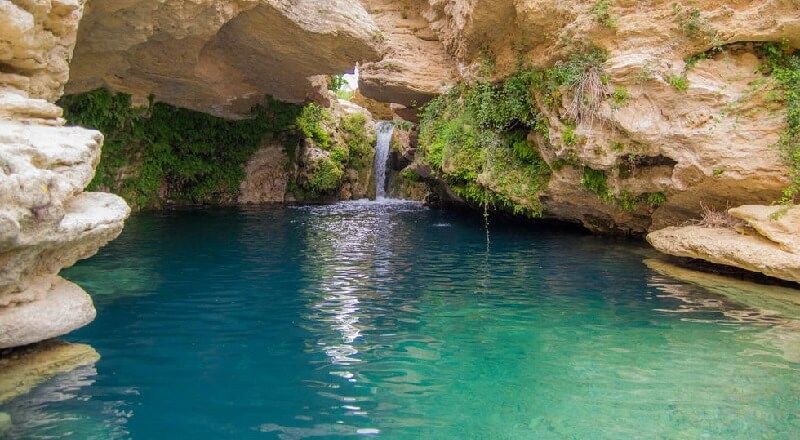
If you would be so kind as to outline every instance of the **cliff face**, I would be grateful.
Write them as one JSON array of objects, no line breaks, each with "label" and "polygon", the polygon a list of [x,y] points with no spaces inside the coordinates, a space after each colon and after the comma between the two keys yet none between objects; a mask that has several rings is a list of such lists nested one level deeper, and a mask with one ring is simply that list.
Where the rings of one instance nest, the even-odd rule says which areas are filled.
[{"label": "cliff face", "polygon": [[[539,193],[544,216],[577,221],[592,229],[640,234],[697,217],[703,204],[721,209],[742,204],[767,204],[781,197],[782,190],[790,184],[790,169],[777,144],[786,129],[786,102],[766,69],[758,45],[744,43],[776,42],[795,49],[800,47],[800,9],[794,0],[721,2],[699,1],[684,4],[672,1],[434,0],[409,2],[397,7],[400,13],[380,9],[383,17],[392,16],[396,28],[403,28],[409,20],[415,23],[413,31],[388,33],[389,46],[397,48],[382,61],[366,67],[363,94],[380,99],[398,99],[416,92],[412,86],[401,89],[403,83],[442,84],[453,82],[502,81],[523,70],[563,74],[563,68],[583,69],[574,80],[532,88],[539,127],[546,125],[546,137],[531,130],[530,141],[552,170],[548,184]],[[458,66],[454,78],[438,69],[420,81],[415,70],[398,61],[393,75],[376,73],[377,67],[410,52],[409,58],[439,59],[437,66]],[[498,174],[488,169],[477,169],[479,185],[507,200],[516,195],[504,190]],[[602,61],[592,66],[572,62],[592,49],[604,53]],[[587,171],[603,179],[602,193],[586,184]],[[434,49],[409,42],[409,34],[423,37]],[[374,11],[381,2],[366,1]],[[594,84],[585,83],[587,74],[596,80]],[[448,179],[448,169],[435,170]]]},{"label": "cliff face", "polygon": [[103,138],[100,132],[74,127],[62,127],[61,109],[49,102],[59,96],[66,80],[69,60],[83,6],[82,1],[16,1],[0,4],[0,85],[0,275],[0,348],[22,345],[58,336],[90,322],[95,317],[92,301],[81,288],[57,276],[61,269],[93,254],[104,244],[118,235],[129,209],[123,200],[112,194],[82,192],[91,179],[98,162]]},{"label": "cliff face", "polygon": [[141,103],[152,93],[158,101],[219,116],[242,117],[268,94],[281,101],[302,102],[312,90],[308,77],[315,75],[340,73],[351,69],[359,61],[379,58],[383,48],[383,36],[370,15],[355,0],[334,0],[322,2],[312,0],[288,1],[270,0],[202,0],[189,2],[177,0],[90,1],[81,24],[67,92],[78,93],[104,87],[130,94]]}]

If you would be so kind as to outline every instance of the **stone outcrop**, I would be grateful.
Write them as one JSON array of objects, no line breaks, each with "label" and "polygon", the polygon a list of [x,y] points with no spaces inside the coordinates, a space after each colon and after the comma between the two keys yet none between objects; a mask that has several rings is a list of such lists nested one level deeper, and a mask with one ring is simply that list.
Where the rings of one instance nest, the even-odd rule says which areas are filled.
[{"label": "stone outcrop", "polygon": [[111,194],[82,192],[92,179],[99,159],[103,136],[99,132],[76,127],[62,127],[61,109],[49,102],[60,95],[68,73],[67,66],[84,2],[63,0],[34,2],[21,1],[5,2],[0,6],[0,65],[5,66],[0,75],[0,348],[29,344],[66,333],[91,321],[95,314],[90,297],[77,286],[56,276],[61,269],[94,254],[100,247],[119,234],[129,210],[123,199]]},{"label": "stone outcrop", "polygon": [[[339,200],[353,200],[374,197],[373,166],[375,130],[375,122],[367,110],[351,102],[330,97],[324,97],[331,105],[325,112],[327,121],[322,125],[330,137],[332,146],[326,149],[315,143],[312,139],[292,140],[283,140],[267,139],[261,147],[245,164],[245,177],[240,186],[238,204],[258,204],[288,202],[313,202]],[[344,130],[344,120],[354,115],[363,115],[363,127],[357,127],[358,134],[369,145],[359,145],[368,151],[356,161],[346,160],[343,164],[342,175],[336,187],[322,193],[311,193],[297,187],[303,187],[303,183],[310,181],[322,162],[329,160],[333,149],[339,148],[348,152],[352,160],[356,155],[348,144],[348,137],[355,135]]]},{"label": "stone outcrop", "polygon": [[[573,165],[556,169],[542,198],[546,217],[580,222],[592,230],[639,234],[684,222],[700,213],[702,204],[721,208],[745,204],[767,204],[777,199],[789,182],[787,166],[775,145],[785,127],[785,111],[775,99],[775,82],[758,70],[760,62],[749,42],[783,42],[800,49],[800,13],[795,2],[782,0],[726,2],[701,1],[684,4],[663,0],[647,2],[616,1],[599,8],[600,2],[540,0],[423,0],[396,2],[364,1],[382,28],[395,30],[386,34],[392,48],[382,61],[365,66],[361,83],[365,96],[409,105],[407,95],[418,97],[416,88],[404,84],[426,85],[429,94],[458,80],[469,81],[480,76],[500,81],[522,66],[544,69],[594,46],[607,52],[607,60],[601,67],[604,84],[600,92],[601,102],[589,118],[579,118],[575,127],[568,123],[574,95],[570,89],[560,90],[561,99],[552,106],[544,104],[545,96],[536,96],[549,127],[549,139],[533,136],[541,155],[551,164],[566,161]],[[580,184],[583,166],[606,172],[611,193],[635,198],[650,193],[664,193],[667,201],[657,206],[640,205],[636,210],[624,209],[601,200]],[[410,66],[414,58],[418,65],[436,64],[426,78],[420,78]],[[720,46],[726,48],[688,65],[687,58]],[[427,45],[414,44],[414,35],[425,41]]]},{"label": "stone outcrop", "polygon": [[359,88],[364,95],[382,102],[400,104],[406,107],[418,108],[453,85],[457,75],[457,66],[455,60],[446,51],[424,16],[427,10],[422,3],[411,0],[364,0],[366,8],[375,19],[387,43],[387,52],[380,61],[363,64],[360,69]]},{"label": "stone outcrop", "polygon": [[712,227],[696,226],[670,227],[648,234],[647,239],[659,251],[675,256],[706,260],[713,263],[736,267],[789,281],[800,282],[800,246],[797,246],[800,235],[800,224],[797,220],[800,215],[800,207],[794,206],[781,216],[779,211],[788,209],[780,206],[744,206],[739,208],[732,209],[727,212],[745,223],[732,227]]},{"label": "stone outcrop", "polygon": [[128,93],[141,100],[153,93],[155,100],[224,117],[244,116],[253,105],[269,94],[282,101],[301,102],[313,89],[308,77],[321,74],[334,74],[350,71],[359,61],[379,59],[383,49],[383,38],[372,18],[357,0],[337,0],[321,2],[313,0],[286,1],[276,0],[201,0],[188,2],[180,0],[112,0],[89,2],[81,25],[67,92],[77,93],[105,86],[111,89]]}]

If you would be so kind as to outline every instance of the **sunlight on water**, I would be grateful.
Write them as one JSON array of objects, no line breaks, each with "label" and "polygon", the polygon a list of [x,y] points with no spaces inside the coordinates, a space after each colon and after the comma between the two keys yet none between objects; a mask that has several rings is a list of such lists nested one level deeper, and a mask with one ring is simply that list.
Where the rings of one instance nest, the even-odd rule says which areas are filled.
[{"label": "sunlight on water", "polygon": [[491,242],[487,249],[482,220],[431,210],[414,203],[361,201],[332,205],[241,211],[211,210],[139,215],[132,219],[120,239],[65,274],[92,292],[99,311],[97,321],[67,338],[92,345],[103,357],[98,363],[52,379],[31,393],[0,406],[14,421],[7,439],[238,439],[368,437],[395,439],[623,439],[627,438],[796,439],[800,430],[800,327],[793,317],[757,310],[647,268],[643,260],[654,255],[642,246],[568,231],[492,221]]}]

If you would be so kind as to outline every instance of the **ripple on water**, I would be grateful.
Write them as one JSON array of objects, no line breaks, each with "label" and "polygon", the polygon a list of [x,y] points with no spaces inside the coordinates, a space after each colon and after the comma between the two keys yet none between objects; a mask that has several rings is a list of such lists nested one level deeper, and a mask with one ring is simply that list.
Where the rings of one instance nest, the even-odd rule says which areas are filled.
[{"label": "ripple on water", "polygon": [[92,345],[103,357],[92,369],[58,377],[25,396],[0,406],[15,421],[9,438],[152,439],[287,438],[369,436],[396,439],[503,438],[507,439],[616,438],[796,438],[800,428],[800,365],[796,356],[799,330],[795,318],[774,314],[650,269],[642,263],[643,247],[568,231],[492,221],[488,248],[482,220],[424,208],[416,203],[388,200],[271,209],[190,211],[134,216],[120,239],[66,274],[92,290],[99,310],[97,321],[68,338]]}]

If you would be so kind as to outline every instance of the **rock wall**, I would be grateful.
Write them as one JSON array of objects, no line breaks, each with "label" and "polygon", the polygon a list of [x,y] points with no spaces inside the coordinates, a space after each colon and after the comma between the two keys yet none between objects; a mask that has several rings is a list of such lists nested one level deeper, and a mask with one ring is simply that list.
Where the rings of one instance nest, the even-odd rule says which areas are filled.
[{"label": "rock wall", "polygon": [[224,117],[242,117],[267,94],[287,102],[301,102],[313,91],[309,77],[322,74],[336,74],[351,70],[358,61],[379,59],[384,47],[381,32],[359,2],[352,0],[333,0],[322,2],[311,0],[286,1],[276,0],[200,0],[191,2],[176,0],[92,0],[88,4],[80,29],[67,92],[78,93],[102,87],[131,94],[142,101],[152,94],[159,101]]},{"label": "rock wall", "polygon": [[[410,104],[407,99],[423,84],[430,95],[437,92],[433,85],[480,79],[501,80],[522,68],[547,69],[595,46],[607,55],[601,67],[602,88],[592,118],[574,118],[575,91],[563,88],[559,101],[547,106],[543,94],[535,92],[549,129],[549,139],[531,135],[541,154],[549,164],[569,162],[570,166],[556,168],[542,197],[546,217],[582,222],[589,229],[638,234],[683,222],[700,214],[701,203],[721,209],[742,204],[766,204],[778,199],[789,181],[789,168],[775,145],[785,127],[786,109],[775,101],[774,83],[761,72],[752,42],[780,42],[800,49],[800,8],[794,0],[719,2],[630,1],[482,0],[422,0],[394,3],[393,9],[378,1],[366,1],[369,10],[379,15],[381,27],[399,30],[386,35],[392,49],[383,61],[365,66],[361,91],[368,97]],[[649,193],[663,193],[667,200],[656,207],[643,205],[636,209],[624,209],[601,200],[581,183],[584,167],[606,173],[612,196],[636,197]],[[413,59],[433,60],[438,67],[422,79],[410,66]],[[389,74],[379,67],[388,63],[396,69]],[[411,36],[417,36],[427,44],[415,44]]]},{"label": "rock wall", "polygon": [[99,159],[103,136],[100,132],[74,127],[62,127],[61,109],[49,102],[59,97],[68,75],[67,63],[70,58],[83,3],[75,0],[59,1],[13,1],[0,4],[0,111],[0,348],[28,344],[64,334],[91,321],[95,313],[91,299],[81,288],[57,276],[61,269],[93,254],[102,246],[119,234],[129,211],[124,201],[113,194],[82,192],[91,179]]}]

